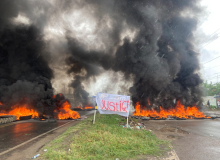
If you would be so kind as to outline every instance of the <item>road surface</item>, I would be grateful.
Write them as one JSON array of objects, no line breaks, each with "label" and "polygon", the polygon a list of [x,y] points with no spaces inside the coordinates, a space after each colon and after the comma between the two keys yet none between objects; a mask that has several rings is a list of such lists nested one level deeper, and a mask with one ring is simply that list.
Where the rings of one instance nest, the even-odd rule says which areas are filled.
[{"label": "road surface", "polygon": [[[41,147],[47,142],[44,141],[49,141],[53,139],[49,137],[54,137],[54,138],[63,132],[67,128],[72,125],[76,124],[74,120],[59,120],[56,122],[50,123],[46,121],[42,121],[36,120],[31,119],[31,120],[12,122],[14,123],[2,124],[0,126],[0,159],[5,159],[9,157],[15,159],[19,157],[20,155],[22,159],[24,159],[21,154],[17,155],[20,152],[27,150],[28,148],[34,144],[39,141],[43,141],[42,143],[38,145],[39,147],[35,149],[35,150]],[[30,140],[34,138],[52,130],[60,126],[67,124],[65,127],[61,127],[60,131],[58,133],[58,130],[56,135],[54,131],[53,131],[47,134],[53,134],[55,135],[47,136],[41,136],[43,137],[37,139],[33,142],[28,143],[30,144],[25,145],[13,150],[8,153],[9,150],[14,147],[18,146],[21,144],[25,143]],[[94,112],[95,111],[78,111],[81,116],[90,114]],[[16,155],[17,156],[11,157],[10,157],[11,153]],[[29,156],[28,154],[27,159],[29,158],[30,160],[30,154]],[[6,155],[5,152],[7,152],[7,153]],[[47,137],[46,139],[44,138]]]},{"label": "road surface", "polygon": [[52,129],[67,123],[67,121],[65,122],[60,121],[53,123],[44,122],[40,121],[32,120],[28,120],[30,121],[19,122],[21,123],[9,123],[5,125],[1,125],[0,128],[0,153],[18,145],[41,134],[42,134]]},{"label": "road surface", "polygon": [[182,137],[177,138],[176,140],[172,141],[172,144],[176,152],[180,159],[181,160],[219,160],[220,158],[220,120],[211,120],[207,119],[205,120],[173,120],[159,121],[161,120],[155,121],[149,121],[148,124],[154,126],[169,126],[179,128],[190,133]]}]

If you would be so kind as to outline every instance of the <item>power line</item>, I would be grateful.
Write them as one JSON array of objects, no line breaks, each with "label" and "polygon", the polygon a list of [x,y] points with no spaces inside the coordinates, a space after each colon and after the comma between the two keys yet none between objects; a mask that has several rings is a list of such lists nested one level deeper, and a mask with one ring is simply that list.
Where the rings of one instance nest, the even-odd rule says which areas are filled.
[{"label": "power line", "polygon": [[220,74],[220,72],[216,73],[215,73],[209,76],[206,76],[203,78],[210,77],[216,74]]},{"label": "power line", "polygon": [[203,41],[203,45],[204,44],[211,40],[210,38],[212,38],[216,32],[220,30],[220,28],[219,28],[211,34],[207,39],[207,41]]},{"label": "power line", "polygon": [[219,36],[217,39],[213,40],[206,44],[202,46],[200,50],[201,50],[208,45],[212,43],[219,38]]},{"label": "power line", "polygon": [[210,39],[215,36],[214,35],[214,34],[209,37],[211,38],[208,38],[208,40],[204,42],[203,43],[200,47],[202,48],[200,50],[204,49],[203,48],[217,40],[219,37],[219,35],[220,33],[218,33],[216,34],[217,38],[215,39]]},{"label": "power line", "polygon": [[200,50],[201,50],[208,45],[212,43],[219,38],[218,36],[218,38],[213,40],[206,44],[202,46]]},{"label": "power line", "polygon": [[[204,76],[204,80],[210,80],[208,79],[218,78],[220,75],[219,74],[220,72],[215,74],[218,74],[216,75],[211,77],[207,77],[205,78]],[[214,74],[213,73],[213,75],[214,75]]]},{"label": "power line", "polygon": [[203,65],[208,63],[220,57],[220,56],[217,57],[207,62],[203,63]]},{"label": "power line", "polygon": [[209,69],[210,69],[220,66],[219,64],[218,66],[216,66],[208,68],[204,68],[204,70]]},{"label": "power line", "polygon": [[203,79],[205,80],[214,79],[212,78],[217,78],[219,76],[212,76],[214,77],[210,77],[207,79]]}]

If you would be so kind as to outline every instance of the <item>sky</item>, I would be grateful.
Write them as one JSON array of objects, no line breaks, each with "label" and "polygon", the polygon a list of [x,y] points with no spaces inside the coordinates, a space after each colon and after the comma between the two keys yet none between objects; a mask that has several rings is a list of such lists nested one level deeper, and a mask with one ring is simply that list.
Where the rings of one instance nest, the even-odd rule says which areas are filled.
[{"label": "sky", "polygon": [[201,40],[200,41],[202,42],[198,47],[200,54],[201,74],[204,80],[207,80],[210,84],[210,82],[215,83],[220,82],[220,37],[219,39],[220,33],[220,22],[219,17],[220,13],[219,4],[220,6],[220,1],[216,0],[203,0],[201,3],[202,6],[206,7],[207,13],[205,17],[203,17],[203,21],[204,20],[198,28],[198,32],[203,33],[205,34]]}]

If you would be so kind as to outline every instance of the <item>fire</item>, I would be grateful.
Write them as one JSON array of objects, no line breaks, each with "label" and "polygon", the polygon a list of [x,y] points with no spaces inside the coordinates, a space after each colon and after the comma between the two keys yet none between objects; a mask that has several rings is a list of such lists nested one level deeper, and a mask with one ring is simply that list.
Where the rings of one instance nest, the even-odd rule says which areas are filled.
[{"label": "fire", "polygon": [[92,106],[86,106],[85,109],[94,109],[94,107]]},{"label": "fire", "polygon": [[60,109],[59,109],[57,117],[59,119],[67,119],[71,118],[72,119],[76,119],[80,118],[80,117],[79,113],[71,110],[70,108],[71,108],[70,104],[66,101],[67,102],[64,102]]},{"label": "fire", "polygon": [[[58,95],[53,95],[52,97],[53,99],[58,98],[54,103],[56,103],[56,107],[57,109],[53,111],[57,119],[76,119],[80,118],[80,116],[77,112],[73,111],[70,109],[71,107],[68,101],[65,101],[60,108],[60,103],[65,97],[60,92],[59,97],[55,97]],[[10,110],[11,111],[4,110],[4,108],[2,109],[1,105],[3,105],[4,104],[0,102],[0,107],[1,107],[0,113],[0,117],[2,115],[15,115],[17,119],[18,120],[19,120],[21,116],[32,116],[32,118],[39,117],[39,113],[33,109],[30,108],[34,108],[33,107],[26,105],[28,104],[23,105],[19,105],[17,104],[11,107]],[[47,115],[43,115],[43,118],[41,115],[42,120],[44,120],[46,116]],[[22,98],[22,100],[27,100],[27,98]],[[82,106],[81,109],[83,110]],[[59,99],[60,98],[62,99]]]},{"label": "fire", "polygon": [[39,113],[33,110],[34,109],[29,109],[27,105],[16,105],[11,108],[13,108],[12,110],[8,112],[4,111],[0,112],[0,116],[3,115],[12,115],[16,116],[16,119],[19,120],[21,116],[25,116],[32,115],[32,118],[40,116],[37,114]]},{"label": "fire", "polygon": [[192,119],[193,117],[198,118],[209,118],[211,117],[207,117],[201,112],[200,112],[196,106],[190,107],[188,107],[185,109],[184,105],[180,104],[179,100],[178,102],[177,100],[177,104],[175,108],[167,110],[165,110],[161,107],[160,106],[160,110],[159,114],[156,110],[146,110],[145,111],[144,106],[142,110],[139,102],[136,103],[135,108],[136,111],[133,114],[133,116],[139,116],[152,117],[157,119],[161,119],[166,118],[169,116],[175,117],[188,119]]},{"label": "fire", "polygon": [[73,108],[76,109],[83,110],[83,107],[77,107]]}]

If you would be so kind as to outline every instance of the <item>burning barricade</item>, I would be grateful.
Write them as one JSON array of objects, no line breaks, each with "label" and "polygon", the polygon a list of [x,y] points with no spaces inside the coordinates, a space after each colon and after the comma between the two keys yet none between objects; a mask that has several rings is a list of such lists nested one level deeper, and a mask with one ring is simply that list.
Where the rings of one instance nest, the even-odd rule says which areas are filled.
[{"label": "burning barricade", "polygon": [[79,119],[80,117],[79,113],[76,111],[87,110],[93,110],[96,108],[90,104],[89,104],[84,107],[81,106],[75,107],[72,109],[71,110],[71,105],[69,101],[65,98],[63,94],[59,93],[61,94],[54,95],[52,96],[51,101],[51,105],[45,105],[42,112],[37,111],[37,109],[31,105],[29,104],[17,104],[13,106],[10,107],[10,110],[5,110],[4,104],[1,101],[0,104],[0,116],[3,116],[12,115],[16,116],[16,120],[24,120],[33,118],[41,120],[50,119],[48,118],[53,118],[61,120],[70,119]]},{"label": "burning barricade", "polygon": [[71,110],[71,107],[69,103],[68,102],[67,100],[66,102],[64,102],[59,110],[55,110],[54,113],[55,113],[55,117],[58,119],[76,119],[80,118],[80,116],[78,112],[74,111]]},{"label": "burning barricade", "polygon": [[207,116],[206,116],[201,112],[199,111],[198,107],[194,106],[191,107],[187,106],[186,109],[184,105],[182,105],[178,100],[176,106],[177,107],[167,110],[163,109],[160,105],[160,109],[159,112],[153,109],[146,109],[145,111],[145,107],[141,107],[140,103],[137,102],[135,106],[135,112],[133,113],[133,117],[149,117],[146,119],[199,119],[212,118]]},{"label": "burning barricade", "polygon": [[3,116],[12,115],[16,116],[16,120],[23,120],[33,118],[43,119],[51,117],[58,119],[76,119],[80,118],[80,116],[78,112],[71,110],[71,106],[67,99],[61,94],[56,94],[58,95],[53,95],[52,100],[51,106],[45,106],[43,112],[38,112],[37,109],[30,105],[26,104],[17,104],[13,106],[10,107],[10,110],[4,110],[4,105],[1,101],[0,106],[1,104],[0,112],[0,116]]}]

